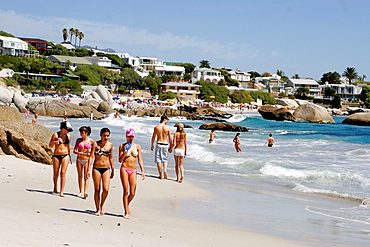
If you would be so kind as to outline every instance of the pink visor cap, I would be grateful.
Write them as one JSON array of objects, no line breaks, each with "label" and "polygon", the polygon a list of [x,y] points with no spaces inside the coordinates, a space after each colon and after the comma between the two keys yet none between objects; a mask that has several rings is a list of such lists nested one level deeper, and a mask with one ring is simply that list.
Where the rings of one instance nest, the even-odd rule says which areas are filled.
[{"label": "pink visor cap", "polygon": [[126,136],[136,137],[135,136],[135,130],[131,128],[130,128],[126,130]]}]

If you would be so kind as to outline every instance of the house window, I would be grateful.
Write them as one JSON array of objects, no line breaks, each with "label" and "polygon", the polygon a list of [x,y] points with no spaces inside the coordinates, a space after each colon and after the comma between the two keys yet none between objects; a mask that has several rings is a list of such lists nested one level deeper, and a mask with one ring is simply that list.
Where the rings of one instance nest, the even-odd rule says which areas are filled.
[{"label": "house window", "polygon": [[175,89],[175,86],[171,86],[168,88],[172,89]]}]

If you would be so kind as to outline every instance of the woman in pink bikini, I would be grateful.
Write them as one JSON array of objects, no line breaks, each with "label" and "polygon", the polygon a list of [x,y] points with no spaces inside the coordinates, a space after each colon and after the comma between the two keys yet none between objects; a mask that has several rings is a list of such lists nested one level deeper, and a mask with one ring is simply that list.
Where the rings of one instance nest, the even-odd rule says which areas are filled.
[{"label": "woman in pink bikini", "polygon": [[120,176],[123,189],[123,195],[124,217],[125,219],[129,219],[131,212],[129,205],[135,196],[137,179],[136,178],[136,162],[137,160],[141,171],[141,175],[143,180],[145,179],[145,176],[141,154],[141,146],[134,143],[135,131],[131,128],[126,131],[126,136],[127,142],[119,146],[119,162],[122,163],[120,170]]},{"label": "woman in pink bikini", "polygon": [[[91,130],[90,126],[84,126],[79,129],[81,138],[77,138],[74,148],[74,152],[77,156],[76,162],[76,166],[78,175],[78,180],[79,192],[78,196],[86,199],[88,196],[87,192],[88,188],[88,182],[90,175],[89,170],[90,168],[89,159],[91,152],[91,148],[94,141],[88,136],[91,134]],[[82,182],[84,179],[84,183]]]}]

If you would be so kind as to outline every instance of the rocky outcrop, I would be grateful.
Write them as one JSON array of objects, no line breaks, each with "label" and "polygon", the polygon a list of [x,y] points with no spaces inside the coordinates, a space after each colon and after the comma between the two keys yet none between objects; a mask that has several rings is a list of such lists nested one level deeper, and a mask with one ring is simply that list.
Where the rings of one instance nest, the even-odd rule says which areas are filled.
[{"label": "rocky outcrop", "polygon": [[365,126],[370,126],[370,112],[367,112],[363,113],[355,113],[351,115],[350,115],[343,120],[342,124],[354,125]]},{"label": "rocky outcrop", "polygon": [[258,109],[258,111],[264,119],[270,120],[281,121],[296,121],[296,120],[292,113],[288,110],[284,108],[279,108],[269,105],[264,105]]},{"label": "rocky outcrop", "polygon": [[210,130],[217,130],[233,132],[248,132],[249,130],[248,128],[244,127],[229,123],[216,123],[206,122],[199,127],[199,129]]},{"label": "rocky outcrop", "polygon": [[26,110],[27,105],[28,101],[28,99],[23,96],[21,91],[17,89],[14,92],[13,98],[12,100],[13,102],[20,112],[24,113]]},{"label": "rocky outcrop", "polygon": [[85,100],[79,103],[80,106],[88,106],[97,110],[99,106],[100,103],[98,103],[100,102],[94,99],[89,99],[91,100]]},{"label": "rocky outcrop", "polygon": [[6,88],[0,86],[0,105],[6,105],[12,103],[13,96],[14,92],[9,90]]},{"label": "rocky outcrop", "polygon": [[297,102],[295,100],[289,99],[276,99],[276,103],[277,105],[286,106],[290,106],[296,108],[299,106]]},{"label": "rocky outcrop", "polygon": [[64,111],[68,112],[67,113],[67,117],[74,118],[86,118],[90,117],[90,112],[93,111],[94,119],[100,119],[104,117],[104,114],[88,106],[80,106],[63,100],[48,98],[38,97],[36,98],[31,98],[28,102],[27,108],[33,113],[36,113],[43,116],[62,117],[64,116]]},{"label": "rocky outcrop", "polygon": [[19,112],[17,108],[6,106],[0,106],[0,152],[9,155],[13,155],[17,157],[46,164],[52,164],[52,157],[53,153],[50,147],[48,146],[49,140],[52,134],[52,131],[38,124],[27,123],[23,116]]},{"label": "rocky outcrop", "polygon": [[114,106],[113,105],[113,101],[112,96],[109,92],[104,86],[100,85],[96,88],[95,92],[99,95],[102,100],[106,102],[109,106],[110,107]]},{"label": "rocky outcrop", "polygon": [[333,119],[325,108],[314,104],[306,104],[299,106],[294,112],[293,116],[297,119],[299,119],[313,123],[323,123],[328,124],[335,123],[334,119]]}]

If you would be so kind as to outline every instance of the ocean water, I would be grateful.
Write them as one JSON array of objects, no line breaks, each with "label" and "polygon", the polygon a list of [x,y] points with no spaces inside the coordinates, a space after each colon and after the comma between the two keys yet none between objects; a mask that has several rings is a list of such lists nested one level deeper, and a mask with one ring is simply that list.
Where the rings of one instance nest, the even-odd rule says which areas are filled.
[{"label": "ocean water", "polygon": [[[216,131],[217,136],[213,144],[208,144],[208,131],[197,129],[203,122],[171,117],[168,126],[172,127],[171,132],[175,132],[174,124],[180,122],[190,125],[193,129],[186,129],[188,144],[188,154],[185,160],[185,179],[196,181],[205,188],[212,191],[220,197],[212,201],[198,202],[187,206],[198,208],[189,214],[200,220],[213,220],[262,232],[266,226],[271,226],[280,237],[286,234],[303,234],[308,238],[315,238],[339,244],[351,243],[350,246],[365,246],[370,243],[370,144],[370,127],[345,125],[341,124],[343,117],[335,117],[336,124],[325,125],[302,122],[281,122],[264,120],[259,114],[247,113],[230,117],[229,122],[249,128],[249,132],[241,133],[241,146],[244,152],[236,153],[232,140],[236,133]],[[135,128],[137,135],[135,141],[143,147],[143,159],[147,174],[157,175],[150,144],[153,127],[159,123],[159,118],[143,118],[122,116],[118,119],[110,116],[105,119],[91,122],[87,119],[69,119],[75,130],[72,134],[73,142],[79,136],[78,127],[89,124],[92,128],[92,137],[95,141],[99,139],[99,132],[102,127],[108,127],[112,130],[111,139],[115,147],[115,167],[121,166],[117,160],[118,144],[125,142],[124,131],[128,128]],[[59,128],[60,118],[41,117],[39,123],[56,132]],[[275,144],[271,149],[264,145],[270,132],[275,139]],[[174,178],[174,161],[170,158],[169,173]],[[209,203],[214,204],[214,210],[209,211]]]}]

